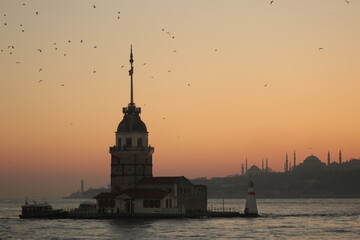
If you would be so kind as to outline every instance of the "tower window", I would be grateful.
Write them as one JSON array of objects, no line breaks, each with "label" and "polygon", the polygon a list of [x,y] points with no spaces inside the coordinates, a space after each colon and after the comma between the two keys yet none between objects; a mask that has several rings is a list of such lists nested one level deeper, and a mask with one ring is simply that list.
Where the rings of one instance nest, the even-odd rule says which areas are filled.
[{"label": "tower window", "polygon": [[138,138],[137,141],[137,147],[142,147],[142,138]]},{"label": "tower window", "polygon": [[131,147],[132,145],[132,139],[130,138],[126,138],[126,145],[127,147]]}]

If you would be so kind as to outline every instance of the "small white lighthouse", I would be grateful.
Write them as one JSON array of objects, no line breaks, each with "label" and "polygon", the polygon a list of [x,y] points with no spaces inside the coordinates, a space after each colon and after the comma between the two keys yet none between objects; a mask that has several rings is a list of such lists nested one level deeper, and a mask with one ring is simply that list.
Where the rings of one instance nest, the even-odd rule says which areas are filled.
[{"label": "small white lighthouse", "polygon": [[256,202],[254,188],[254,184],[252,180],[250,180],[248,190],[247,198],[244,212],[245,216],[253,217],[257,217],[258,215],[257,205]]}]

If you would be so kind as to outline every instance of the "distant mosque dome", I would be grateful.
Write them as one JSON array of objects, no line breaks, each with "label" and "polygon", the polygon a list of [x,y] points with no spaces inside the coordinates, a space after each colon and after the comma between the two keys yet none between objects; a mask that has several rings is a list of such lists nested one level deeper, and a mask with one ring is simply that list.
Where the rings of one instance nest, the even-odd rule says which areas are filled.
[{"label": "distant mosque dome", "polygon": [[252,175],[252,176],[260,174],[262,172],[260,168],[255,165],[252,166],[247,170],[246,175]]},{"label": "distant mosque dome", "polygon": [[312,155],[308,157],[303,161],[304,162],[300,164],[299,167],[311,168],[312,169],[319,168],[326,165],[324,164],[326,163],[321,162],[319,158],[313,155]]},{"label": "distant mosque dome", "polygon": [[302,163],[307,164],[314,164],[321,163],[321,162],[318,157],[317,157],[313,155],[312,155],[308,157],[304,160],[304,162]]},{"label": "distant mosque dome", "polygon": [[125,114],[123,119],[119,124],[117,130],[118,133],[132,132],[147,133],[147,128],[145,124],[141,119],[139,113],[128,113],[130,114]]}]

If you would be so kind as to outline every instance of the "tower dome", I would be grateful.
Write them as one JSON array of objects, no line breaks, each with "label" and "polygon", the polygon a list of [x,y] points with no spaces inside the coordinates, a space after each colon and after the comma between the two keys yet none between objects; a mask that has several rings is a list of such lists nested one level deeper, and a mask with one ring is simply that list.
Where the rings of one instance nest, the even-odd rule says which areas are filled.
[{"label": "tower dome", "polygon": [[129,110],[131,107],[127,108],[124,108],[124,114],[125,112],[123,119],[119,124],[117,129],[117,133],[125,133],[134,132],[143,133],[147,133],[147,128],[145,124],[141,119],[139,114],[140,110],[140,108],[134,108],[132,112]]}]

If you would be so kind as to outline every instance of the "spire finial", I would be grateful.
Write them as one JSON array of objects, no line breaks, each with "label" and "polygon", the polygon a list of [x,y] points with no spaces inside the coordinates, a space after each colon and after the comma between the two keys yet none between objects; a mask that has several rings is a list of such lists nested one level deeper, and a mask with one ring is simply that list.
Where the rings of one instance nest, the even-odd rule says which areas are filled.
[{"label": "spire finial", "polygon": [[134,105],[133,98],[133,64],[134,60],[133,59],[132,46],[131,44],[130,56],[130,60],[129,60],[131,68],[129,71],[129,76],[131,77],[130,81],[131,79],[131,87],[130,91],[131,89],[130,98],[130,104],[128,104],[132,106]]}]

